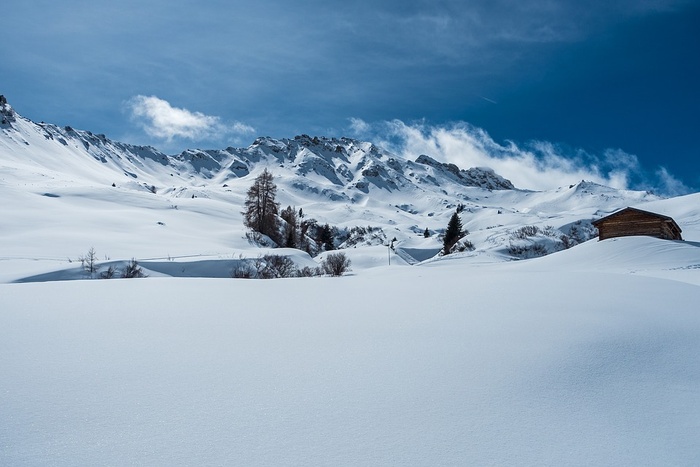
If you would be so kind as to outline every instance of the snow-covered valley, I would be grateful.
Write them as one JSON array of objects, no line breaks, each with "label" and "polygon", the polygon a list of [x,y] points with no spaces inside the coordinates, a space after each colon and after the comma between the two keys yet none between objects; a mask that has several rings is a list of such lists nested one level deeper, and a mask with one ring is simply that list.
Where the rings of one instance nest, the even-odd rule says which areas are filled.
[{"label": "snow-covered valley", "polygon": [[[125,145],[87,132],[31,122],[5,108],[0,134],[0,376],[0,465],[699,465],[697,439],[700,399],[700,193],[665,200],[647,192],[625,191],[573,180],[544,193],[521,189],[486,168],[463,170],[426,158],[410,162],[363,141],[302,137],[290,140],[259,139],[248,148],[165,155],[154,149]],[[270,253],[289,255],[298,266],[316,266],[326,253],[313,256],[302,250],[262,248],[247,240],[242,211],[247,188],[265,167],[276,176],[278,201],[341,230],[365,225],[380,229],[383,235],[341,249],[353,262],[346,276],[255,280],[231,279],[236,262]],[[592,221],[628,205],[673,217],[683,231],[684,242],[637,237],[584,241]],[[101,269],[136,259],[150,277],[143,279],[90,280],[78,258],[94,247]],[[474,248],[440,257],[440,235],[457,208]],[[544,257],[513,254],[539,244]],[[562,236],[582,238],[567,249],[562,246]],[[532,236],[516,234],[523,226],[531,226]]]}]

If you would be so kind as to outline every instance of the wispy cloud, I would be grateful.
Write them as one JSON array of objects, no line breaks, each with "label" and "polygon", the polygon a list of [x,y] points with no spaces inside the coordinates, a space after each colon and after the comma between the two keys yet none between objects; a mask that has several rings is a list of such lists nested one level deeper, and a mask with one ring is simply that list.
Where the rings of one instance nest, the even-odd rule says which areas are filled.
[{"label": "wispy cloud", "polygon": [[200,112],[174,107],[167,101],[154,96],[137,95],[127,102],[132,118],[141,125],[144,131],[149,135],[156,138],[163,139],[169,142],[176,138],[182,138],[192,140],[217,139],[234,134],[252,134],[255,130],[250,126],[240,122],[234,122],[226,125],[219,117],[206,115]]},{"label": "wispy cloud", "polygon": [[350,118],[350,127],[351,131],[355,134],[363,134],[370,131],[370,125],[363,120],[358,118]]},{"label": "wispy cloud", "polygon": [[674,176],[664,167],[659,167],[656,173],[658,184],[656,191],[663,193],[669,196],[676,196],[690,193],[693,190],[687,186],[681,181]]},{"label": "wispy cloud", "polygon": [[462,168],[477,167],[489,167],[510,180],[519,188],[539,190],[550,189],[584,180],[590,181],[621,189],[651,190],[660,194],[672,196],[688,193],[692,190],[671,174],[663,167],[652,173],[644,170],[636,156],[619,149],[607,149],[600,155],[591,154],[581,149],[569,149],[546,141],[533,141],[519,145],[511,141],[499,143],[492,139],[486,131],[464,122],[447,125],[430,125],[423,122],[408,124],[400,120],[386,121],[373,124],[354,118],[349,129],[358,138],[367,138],[393,152],[413,160],[422,153],[446,162],[454,163]]},{"label": "wispy cloud", "polygon": [[255,128],[251,126],[241,122],[235,122],[231,125],[231,129],[234,133],[241,134],[254,134],[256,130],[255,129]]}]

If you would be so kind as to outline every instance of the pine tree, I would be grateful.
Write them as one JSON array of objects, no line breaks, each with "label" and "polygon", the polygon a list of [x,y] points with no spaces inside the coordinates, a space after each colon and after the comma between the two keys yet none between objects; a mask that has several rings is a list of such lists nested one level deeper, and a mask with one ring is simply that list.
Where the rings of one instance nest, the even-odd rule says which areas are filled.
[{"label": "pine tree", "polygon": [[426,229],[425,229],[423,234],[424,238],[429,238],[430,236],[430,232],[428,228],[426,226]]},{"label": "pine tree", "polygon": [[449,254],[452,248],[463,235],[462,228],[462,223],[460,217],[456,211],[452,216],[449,221],[444,235],[443,244],[443,254],[445,255]]},{"label": "pine tree", "polygon": [[266,168],[255,180],[253,184],[247,193],[247,197],[245,201],[244,222],[246,226],[254,231],[264,234],[276,241],[278,240],[278,219],[279,205],[275,200],[277,188],[273,181],[273,176]]}]

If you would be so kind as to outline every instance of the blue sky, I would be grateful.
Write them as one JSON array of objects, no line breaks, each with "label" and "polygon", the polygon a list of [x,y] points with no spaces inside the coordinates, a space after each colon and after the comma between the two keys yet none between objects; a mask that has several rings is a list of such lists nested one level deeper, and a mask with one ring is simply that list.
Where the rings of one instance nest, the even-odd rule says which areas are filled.
[{"label": "blue sky", "polygon": [[125,142],[150,144],[171,154],[190,147],[213,148],[249,145],[256,136],[290,137],[301,133],[369,139],[410,157],[424,152],[462,166],[489,165],[524,188],[539,189],[589,179],[617,186],[679,194],[700,189],[700,143],[696,140],[700,122],[700,2],[683,0],[535,1],[462,0],[226,1],[37,0],[4,2],[0,54],[0,90],[18,112],[32,119],[91,130]]}]

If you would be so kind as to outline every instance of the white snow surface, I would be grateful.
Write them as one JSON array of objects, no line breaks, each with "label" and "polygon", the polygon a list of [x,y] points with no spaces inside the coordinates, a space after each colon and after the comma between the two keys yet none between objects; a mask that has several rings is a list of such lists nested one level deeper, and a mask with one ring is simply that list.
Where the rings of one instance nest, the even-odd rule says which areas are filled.
[{"label": "white snow surface", "polygon": [[563,465],[698,465],[697,435],[700,416],[700,326],[698,286],[676,281],[605,272],[534,271],[526,265],[468,267],[458,261],[442,267],[385,269],[345,278],[258,280],[152,278],[143,280],[82,281],[0,285],[0,395],[0,464],[7,465]]},{"label": "white snow surface", "polygon": [[[323,139],[318,150],[311,139],[287,140],[258,139],[248,150],[192,151],[177,157],[110,141],[103,136],[33,123],[18,116],[0,128],[0,435],[0,465],[642,465],[700,465],[700,193],[671,199],[579,182],[546,192],[493,188],[497,175],[398,160],[365,142]],[[315,266],[321,259],[293,249],[261,249],[247,242],[240,212],[246,189],[264,166],[275,172],[280,202],[303,208],[307,215],[340,227],[379,226],[396,246],[359,244],[343,251],[352,261],[352,271],[343,277],[247,280],[229,278],[238,261],[271,252],[290,256],[298,266]],[[551,234],[513,241],[513,231],[527,224],[559,235],[627,205],[672,216],[683,229],[684,242],[643,237],[592,240],[540,258],[515,260],[507,245],[553,244]],[[90,280],[76,259],[92,246],[97,252],[101,270],[135,258],[148,274],[146,279]],[[458,204],[475,250],[439,257],[439,234]],[[463,185],[467,176],[487,182],[489,187]],[[278,155],[294,149],[294,158]]]}]

